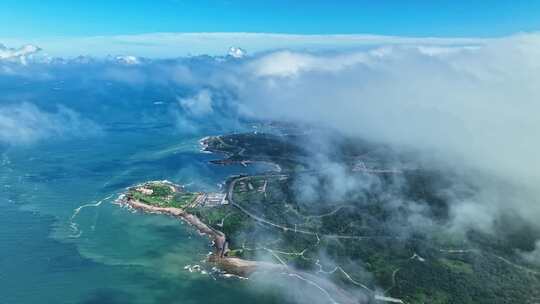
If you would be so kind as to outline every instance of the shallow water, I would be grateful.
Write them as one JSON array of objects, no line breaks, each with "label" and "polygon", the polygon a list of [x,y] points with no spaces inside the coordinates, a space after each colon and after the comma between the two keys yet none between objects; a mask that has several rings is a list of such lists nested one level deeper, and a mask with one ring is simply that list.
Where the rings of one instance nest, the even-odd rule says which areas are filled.
[{"label": "shallow water", "polygon": [[111,203],[125,187],[148,180],[167,180],[188,185],[189,190],[218,189],[218,185],[229,175],[256,171],[262,168],[222,167],[207,163],[217,155],[200,153],[197,140],[206,134],[179,135],[172,126],[140,129],[129,124],[107,129],[101,135],[84,139],[53,139],[27,146],[5,147],[0,150],[0,224],[0,304],[72,303],[283,303],[282,299],[268,291],[257,291],[256,283],[250,280],[226,279],[214,275],[186,271],[183,266],[200,264],[211,248],[208,238],[199,235],[189,226],[166,216],[135,213]]}]

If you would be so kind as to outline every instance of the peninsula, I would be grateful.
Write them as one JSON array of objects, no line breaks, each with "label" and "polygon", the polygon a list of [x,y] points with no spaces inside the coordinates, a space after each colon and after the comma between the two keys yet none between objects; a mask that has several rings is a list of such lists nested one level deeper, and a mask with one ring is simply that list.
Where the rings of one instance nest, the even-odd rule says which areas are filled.
[{"label": "peninsula", "polygon": [[[449,202],[444,195],[445,187],[454,187],[447,173],[422,167],[406,154],[402,155],[387,147],[371,143],[336,139],[331,159],[320,160],[308,149],[309,134],[287,132],[291,135],[252,133],[224,135],[203,138],[200,143],[204,152],[215,153],[218,159],[209,161],[216,165],[249,165],[255,163],[270,164],[268,171],[250,175],[231,176],[226,181],[222,191],[209,193],[191,192],[168,181],[150,181],[128,188],[121,201],[132,208],[146,212],[167,214],[183,220],[211,239],[213,250],[207,261],[226,273],[247,277],[260,271],[297,279],[312,287],[331,303],[502,303],[509,299],[520,299],[525,303],[540,296],[538,289],[529,286],[540,286],[540,270],[504,248],[510,247],[508,239],[475,231],[466,236],[454,235],[445,229],[445,222],[449,220]],[[428,228],[412,225],[410,219],[418,215],[419,209],[435,223]],[[511,280],[499,280],[499,276],[515,278]],[[373,183],[371,188],[361,183]],[[522,239],[509,240],[518,243]]]},{"label": "peninsula", "polygon": [[246,260],[228,255],[230,251],[228,245],[229,244],[226,235],[222,232],[209,226],[202,221],[195,215],[188,212],[187,210],[197,208],[209,208],[225,204],[229,204],[224,193],[199,193],[187,192],[182,186],[174,184],[168,181],[151,181],[129,188],[122,198],[121,203],[125,204],[134,209],[150,213],[166,214],[183,220],[194,227],[200,233],[209,237],[213,243],[213,253],[208,257],[208,261],[214,263],[220,268],[228,273],[244,277],[248,276],[256,270],[283,270],[283,265],[264,262]]}]

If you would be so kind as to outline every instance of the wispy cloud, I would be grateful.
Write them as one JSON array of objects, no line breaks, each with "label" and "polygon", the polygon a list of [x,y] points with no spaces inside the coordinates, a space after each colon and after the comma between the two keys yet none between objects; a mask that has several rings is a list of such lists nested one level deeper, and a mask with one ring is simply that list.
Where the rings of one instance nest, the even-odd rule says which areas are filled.
[{"label": "wispy cloud", "polygon": [[207,90],[202,90],[194,96],[185,98],[178,98],[178,102],[181,107],[186,111],[191,114],[197,116],[201,116],[210,114],[213,112],[212,97],[211,92]]},{"label": "wispy cloud", "polygon": [[536,242],[535,247],[532,251],[530,251],[520,252],[523,258],[530,263],[537,265],[540,265],[540,240]]},{"label": "wispy cloud", "polygon": [[[516,213],[532,222],[540,215],[540,205],[537,186],[540,182],[540,158],[537,152],[540,148],[534,139],[540,130],[540,121],[536,117],[540,110],[539,72],[540,35],[521,35],[492,41],[479,48],[461,47],[432,49],[428,51],[422,46],[384,46],[366,51],[340,52],[333,54],[314,54],[291,51],[265,54],[248,62],[251,77],[238,88],[240,99],[250,113],[258,117],[302,121],[326,126],[350,135],[417,151],[434,165],[460,172],[482,172],[478,175],[463,177],[478,184],[480,191],[471,200],[453,204],[453,215],[461,226],[468,225],[487,230],[499,214]],[[520,190],[510,191],[499,188],[502,183],[512,184]],[[487,183],[481,176],[491,177]]]},{"label": "wispy cloud", "polygon": [[41,50],[38,46],[28,44],[23,46],[19,48],[9,48],[1,44],[0,45],[0,60],[14,60],[19,61],[24,64],[26,63],[26,57],[36,53]]},{"label": "wispy cloud", "polygon": [[90,120],[82,118],[79,114],[63,106],[59,106],[55,112],[47,112],[30,103],[22,103],[14,105],[8,105],[0,106],[0,142],[10,144],[28,144],[43,140],[47,140],[51,138],[94,135],[100,133],[100,128]]}]

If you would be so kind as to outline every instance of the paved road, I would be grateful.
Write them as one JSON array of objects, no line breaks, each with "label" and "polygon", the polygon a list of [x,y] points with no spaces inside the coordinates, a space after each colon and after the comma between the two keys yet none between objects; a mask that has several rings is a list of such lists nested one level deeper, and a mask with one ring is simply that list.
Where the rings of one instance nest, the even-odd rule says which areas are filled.
[{"label": "paved road", "polygon": [[[358,240],[382,238],[390,239],[397,238],[393,236],[360,236],[348,235],[326,234],[321,234],[311,231],[300,229],[293,227],[284,226],[270,221],[266,219],[254,214],[234,201],[233,196],[234,188],[237,182],[247,179],[255,177],[266,177],[269,175],[260,175],[256,176],[246,176],[233,179],[230,183],[227,192],[227,199],[231,205],[235,207],[248,216],[254,220],[261,223],[283,230],[285,232],[290,232],[314,236],[318,238],[320,237],[324,237],[342,239],[354,239]],[[287,177],[287,175],[283,174],[270,175],[276,177]]]}]

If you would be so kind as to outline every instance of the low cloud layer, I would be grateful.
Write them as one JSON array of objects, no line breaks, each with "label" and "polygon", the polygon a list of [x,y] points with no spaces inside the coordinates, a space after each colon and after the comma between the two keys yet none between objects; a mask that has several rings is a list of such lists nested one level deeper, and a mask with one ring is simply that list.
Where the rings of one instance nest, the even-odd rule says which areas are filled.
[{"label": "low cloud layer", "polygon": [[[540,147],[535,138],[540,130],[540,121],[536,117],[540,110],[540,60],[540,35],[525,35],[496,40],[480,48],[462,47],[445,48],[440,46],[436,52],[422,47],[383,47],[361,52],[349,52],[326,55],[283,51],[256,58],[247,64],[252,77],[239,87],[240,98],[248,112],[258,117],[301,121],[329,127],[347,134],[416,151],[432,164],[460,172],[477,172],[479,176],[464,176],[474,180],[489,175],[490,183],[481,183],[477,201],[464,202],[454,209],[456,219],[475,226],[479,220],[482,227],[488,227],[494,219],[493,214],[502,211],[516,212],[533,222],[540,216],[540,204],[537,186],[540,182],[540,157],[537,152]],[[512,192],[500,190],[506,182],[517,188]]]},{"label": "low cloud layer", "polygon": [[9,48],[1,44],[0,45],[0,60],[5,60],[18,61],[22,63],[22,64],[26,64],[26,57],[37,53],[41,50],[39,47],[32,45],[25,45],[19,48]]},{"label": "low cloud layer", "polygon": [[195,96],[183,98],[178,98],[178,102],[181,107],[187,112],[192,115],[198,117],[210,114],[213,112],[212,97],[211,92],[207,90],[202,90],[195,95]]},{"label": "low cloud layer", "polygon": [[100,133],[100,128],[94,123],[86,119],[81,118],[79,114],[67,108],[61,106],[54,112],[43,111],[34,105],[29,103],[20,103],[22,104],[0,106],[0,143],[15,144],[28,144],[43,140],[54,138],[94,135]]},{"label": "low cloud layer", "polygon": [[37,38],[31,41],[0,37],[0,41],[10,45],[21,45],[30,42],[43,48],[50,56],[60,56],[75,57],[80,55],[101,56],[127,54],[155,58],[168,58],[184,56],[211,55],[222,55],[230,48],[234,50],[231,55],[239,55],[242,48],[252,53],[280,49],[313,50],[324,50],[347,49],[380,45],[472,45],[482,44],[489,39],[467,38],[439,38],[399,37],[357,34],[339,35],[305,35],[266,33],[239,33],[156,33],[129,35],[74,37],[48,38]]},{"label": "low cloud layer", "polygon": [[540,240],[536,242],[534,250],[529,252],[521,252],[522,257],[527,261],[532,264],[539,266],[540,266]]}]

